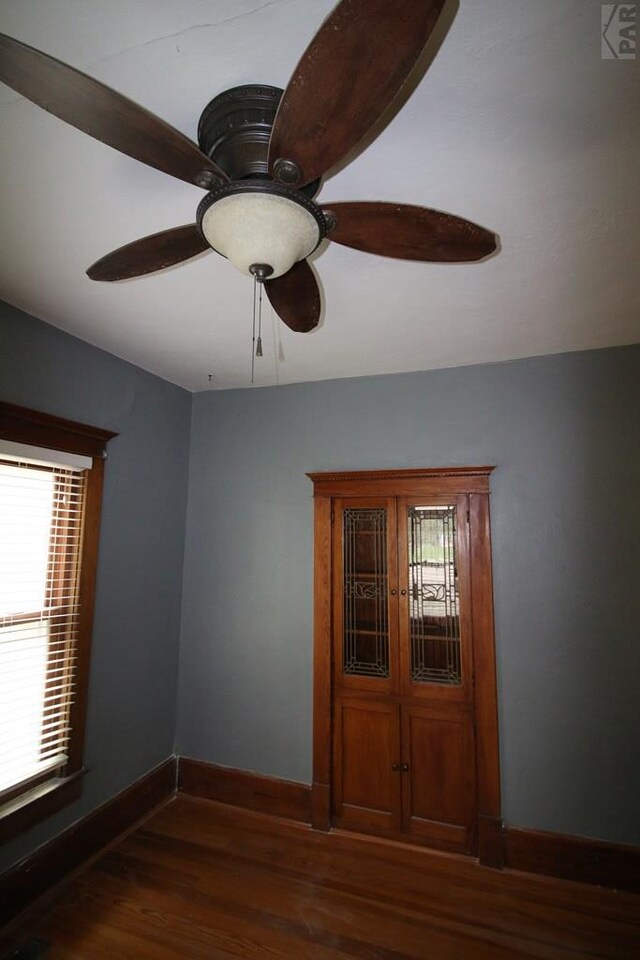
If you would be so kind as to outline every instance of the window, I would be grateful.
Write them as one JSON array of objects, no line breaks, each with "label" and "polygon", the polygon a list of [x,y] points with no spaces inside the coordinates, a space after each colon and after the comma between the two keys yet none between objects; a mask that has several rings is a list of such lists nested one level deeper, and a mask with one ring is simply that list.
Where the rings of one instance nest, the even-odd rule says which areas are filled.
[{"label": "window", "polygon": [[110,433],[0,403],[0,837],[6,839],[79,796],[81,786],[86,695],[104,450]]}]

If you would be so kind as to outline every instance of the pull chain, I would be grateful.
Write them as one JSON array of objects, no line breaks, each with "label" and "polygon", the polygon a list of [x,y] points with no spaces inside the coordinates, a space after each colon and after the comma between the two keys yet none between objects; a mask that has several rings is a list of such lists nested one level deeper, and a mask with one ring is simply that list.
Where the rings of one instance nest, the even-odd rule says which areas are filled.
[{"label": "pull chain", "polygon": [[262,296],[263,284],[260,282],[258,312],[258,333],[257,344],[255,353],[256,357],[263,357],[261,332],[262,318]]},{"label": "pull chain", "polygon": [[257,280],[254,275],[253,296],[253,316],[252,339],[251,364],[251,383],[254,383],[255,357],[256,349],[255,351],[256,335],[256,288]]},{"label": "pull chain", "polygon": [[[262,295],[263,277],[272,271],[272,267],[265,267],[265,265],[253,265],[250,269],[254,277],[253,300],[252,354],[251,369],[251,383],[254,383],[255,367],[255,357],[259,358],[263,357],[263,352],[261,332],[262,324]],[[259,284],[259,294],[257,298],[256,285]],[[256,337],[256,327],[257,329],[257,340]]]}]

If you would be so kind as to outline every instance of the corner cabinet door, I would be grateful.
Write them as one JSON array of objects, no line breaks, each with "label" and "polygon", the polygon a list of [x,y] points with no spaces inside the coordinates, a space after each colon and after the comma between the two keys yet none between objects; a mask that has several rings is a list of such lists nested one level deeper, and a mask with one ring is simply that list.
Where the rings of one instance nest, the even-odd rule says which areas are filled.
[{"label": "corner cabinet door", "polygon": [[473,725],[469,711],[453,703],[429,706],[406,706],[402,708],[402,735],[403,769],[402,781],[403,827],[406,834],[432,846],[463,853],[472,853],[475,847],[476,793]]},{"label": "corner cabinet door", "polygon": [[397,832],[401,826],[400,735],[399,710],[397,704],[375,701],[367,696],[337,699],[334,716],[334,823],[339,826],[374,833]]},{"label": "corner cabinet door", "polygon": [[400,669],[402,700],[403,830],[415,839],[445,849],[468,853],[475,849],[477,810],[473,712],[474,704],[469,549],[468,498],[464,495],[446,499],[400,499],[398,505],[398,536]]},{"label": "corner cabinet door", "polygon": [[396,503],[394,498],[352,498],[333,501],[333,639],[334,689],[337,693],[366,692],[382,697],[398,692],[399,684],[398,658],[398,610],[396,524]]}]

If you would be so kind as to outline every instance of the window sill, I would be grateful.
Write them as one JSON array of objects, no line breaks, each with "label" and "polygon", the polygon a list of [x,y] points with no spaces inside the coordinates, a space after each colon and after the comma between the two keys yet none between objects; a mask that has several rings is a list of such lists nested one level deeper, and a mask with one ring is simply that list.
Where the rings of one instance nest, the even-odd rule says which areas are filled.
[{"label": "window sill", "polygon": [[82,780],[87,771],[85,767],[64,779],[58,779],[42,784],[20,797],[10,801],[0,807],[0,843],[5,843],[18,835],[79,798],[82,791]]}]

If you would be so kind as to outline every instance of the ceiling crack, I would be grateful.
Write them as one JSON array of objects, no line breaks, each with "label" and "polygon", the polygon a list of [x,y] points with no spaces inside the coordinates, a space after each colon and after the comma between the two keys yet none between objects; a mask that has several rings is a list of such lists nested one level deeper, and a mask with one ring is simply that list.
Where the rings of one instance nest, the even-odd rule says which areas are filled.
[{"label": "ceiling crack", "polygon": [[93,66],[104,63],[119,56],[162,42],[180,37],[197,30],[204,30],[221,26],[250,17],[268,8],[292,2],[292,0],[267,0],[269,1],[243,13],[212,22],[192,25],[176,32],[147,40],[142,43],[113,53],[95,62]]},{"label": "ceiling crack", "polygon": [[[194,24],[174,33],[152,38],[136,45],[119,50],[89,64],[82,68],[84,72],[89,71],[100,65],[108,62],[119,57],[155,44],[180,37],[197,30],[204,30],[221,26],[250,17],[272,7],[291,3],[293,0],[266,0],[268,1],[243,13],[231,16],[218,21],[208,23]],[[9,100],[5,100],[0,106],[9,106],[27,100],[27,98],[20,96]]]}]

